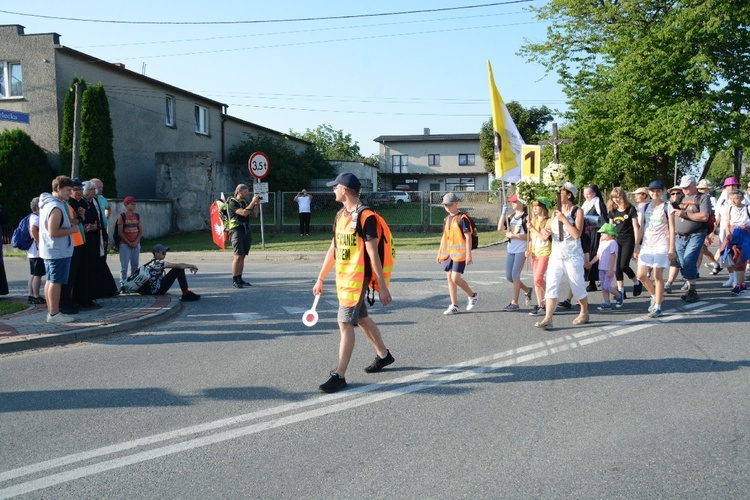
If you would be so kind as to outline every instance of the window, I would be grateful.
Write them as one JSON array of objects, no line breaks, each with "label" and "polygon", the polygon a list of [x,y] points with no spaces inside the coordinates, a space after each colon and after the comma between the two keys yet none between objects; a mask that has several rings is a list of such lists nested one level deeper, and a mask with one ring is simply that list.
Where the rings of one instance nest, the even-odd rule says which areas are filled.
[{"label": "window", "polygon": [[475,191],[475,178],[446,178],[446,191]]},{"label": "window", "polygon": [[166,126],[171,127],[175,127],[176,124],[175,119],[175,99],[173,96],[167,95],[165,100],[166,106],[166,115],[165,122]]},{"label": "window", "polygon": [[201,134],[208,135],[208,112],[207,108],[195,104],[195,133]]},{"label": "window", "polygon": [[408,164],[408,155],[392,155],[392,173],[406,173]]},{"label": "window", "polygon": [[22,71],[21,64],[19,63],[0,61],[0,98],[23,97]]},{"label": "window", "polygon": [[428,157],[428,165],[431,166],[439,166],[440,164],[440,155],[438,154],[429,154]]},{"label": "window", "polygon": [[468,165],[475,165],[475,155],[473,154],[459,154],[459,165],[463,166]]}]

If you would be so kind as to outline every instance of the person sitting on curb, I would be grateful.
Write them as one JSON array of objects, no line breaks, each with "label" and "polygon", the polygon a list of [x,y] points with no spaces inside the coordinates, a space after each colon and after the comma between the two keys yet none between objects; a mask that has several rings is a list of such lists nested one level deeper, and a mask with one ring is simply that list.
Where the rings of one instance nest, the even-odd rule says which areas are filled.
[{"label": "person sitting on curb", "polygon": [[[192,264],[182,263],[170,263],[165,260],[169,248],[161,244],[156,244],[152,249],[152,253],[154,258],[148,265],[150,275],[149,280],[138,289],[137,293],[144,295],[164,295],[171,287],[176,279],[182,291],[181,301],[196,301],[200,299],[200,296],[189,290],[185,270],[189,270],[194,274],[198,272],[198,267]],[[170,270],[165,274],[164,271],[165,268]]]}]

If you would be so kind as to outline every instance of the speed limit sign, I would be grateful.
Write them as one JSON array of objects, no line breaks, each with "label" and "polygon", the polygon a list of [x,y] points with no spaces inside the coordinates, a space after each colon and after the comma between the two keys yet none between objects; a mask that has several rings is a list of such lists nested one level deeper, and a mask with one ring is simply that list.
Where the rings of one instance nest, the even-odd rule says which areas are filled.
[{"label": "speed limit sign", "polygon": [[257,179],[263,179],[268,175],[270,168],[270,163],[268,158],[264,152],[255,152],[250,157],[248,163],[248,167],[251,175]]}]

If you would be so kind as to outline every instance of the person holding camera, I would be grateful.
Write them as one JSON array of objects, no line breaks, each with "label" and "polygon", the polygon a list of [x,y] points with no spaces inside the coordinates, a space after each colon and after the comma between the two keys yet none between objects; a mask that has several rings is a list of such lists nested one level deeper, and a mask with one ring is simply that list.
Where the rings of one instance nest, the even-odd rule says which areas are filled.
[{"label": "person holding camera", "polygon": [[241,278],[244,268],[245,259],[249,252],[252,242],[252,237],[249,225],[249,217],[259,217],[260,198],[256,193],[249,202],[250,194],[249,187],[245,184],[239,184],[235,190],[234,196],[229,198],[228,203],[229,222],[228,227],[234,255],[232,263],[233,287],[242,288],[252,285]]},{"label": "person holding camera", "polygon": [[311,204],[312,196],[307,193],[306,189],[302,189],[294,198],[294,201],[298,204],[300,228],[300,236],[309,236],[311,216]]}]

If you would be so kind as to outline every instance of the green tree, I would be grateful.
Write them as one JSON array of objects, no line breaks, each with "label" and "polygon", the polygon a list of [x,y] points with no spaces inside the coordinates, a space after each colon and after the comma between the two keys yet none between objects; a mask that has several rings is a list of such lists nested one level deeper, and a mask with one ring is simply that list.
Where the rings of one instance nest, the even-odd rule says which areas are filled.
[{"label": "green tree", "polygon": [[335,170],[316,148],[308,148],[299,154],[286,140],[263,134],[246,134],[246,139],[230,150],[229,159],[230,163],[245,166],[251,154],[258,151],[265,153],[269,158],[271,166],[269,174],[265,179],[273,190],[295,191],[309,186],[311,179],[335,177]]},{"label": "green tree", "polygon": [[361,162],[366,160],[361,154],[358,142],[354,141],[350,134],[346,134],[341,130],[335,130],[331,125],[323,124],[318,126],[315,130],[306,129],[304,133],[300,134],[290,130],[289,134],[295,137],[311,142],[323,157],[328,160],[353,161],[357,161]]},{"label": "green tree", "polygon": [[51,192],[51,181],[55,175],[43,150],[34,142],[28,134],[19,129],[3,131],[0,135],[0,196],[0,202],[8,213],[10,223],[15,224],[29,213],[29,204],[32,198],[38,196],[41,192]]},{"label": "green tree", "polygon": [[81,154],[80,175],[82,179],[100,178],[104,184],[105,188],[104,195],[111,197],[116,196],[115,162],[113,144],[113,132],[108,102],[104,86],[100,82],[97,86],[86,88],[83,94],[81,112]]},{"label": "green tree", "polygon": [[60,163],[61,173],[66,175],[71,171],[72,161],[72,150],[74,125],[75,89],[77,83],[81,88],[81,92],[85,91],[87,86],[86,82],[82,78],[76,77],[72,81],[64,100],[63,107],[63,120],[60,141]]},{"label": "green tree", "polygon": [[[513,101],[506,104],[507,109],[517,128],[521,136],[527,144],[535,144],[546,138],[545,131],[545,126],[553,120],[551,110],[545,106],[539,107],[524,108],[520,103]],[[480,131],[480,155],[484,161],[486,170],[488,172],[494,173],[494,138],[492,120],[491,118],[486,122],[484,122]]]},{"label": "green tree", "polygon": [[747,106],[750,101],[750,66],[745,61],[750,48],[750,4],[743,0],[713,0],[678,2],[660,0],[628,1],[552,0],[543,7],[534,9],[539,20],[549,22],[546,40],[539,43],[526,43],[520,52],[557,75],[569,100],[568,118],[574,145],[561,149],[561,157],[568,155],[576,182],[595,181],[601,185],[620,183],[628,187],[645,184],[654,178],[671,179],[676,158],[687,152],[694,153],[693,166],[706,151],[709,166],[717,153],[727,147],[744,148],[750,143],[742,131],[748,127]]}]

